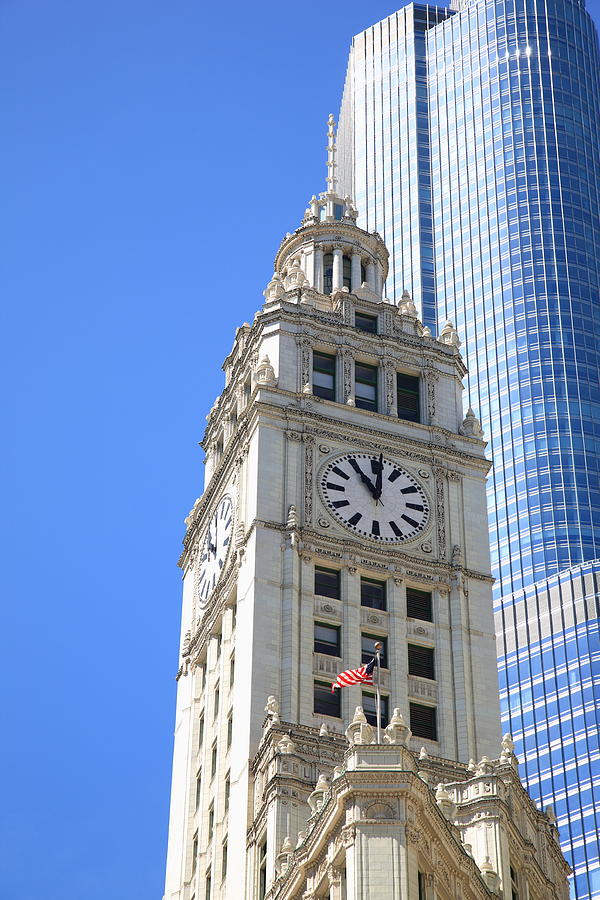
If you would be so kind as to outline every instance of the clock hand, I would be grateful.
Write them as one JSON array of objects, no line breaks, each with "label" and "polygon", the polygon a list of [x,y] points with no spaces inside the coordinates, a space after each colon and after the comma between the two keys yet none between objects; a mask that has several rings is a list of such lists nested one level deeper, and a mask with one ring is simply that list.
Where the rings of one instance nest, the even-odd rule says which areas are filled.
[{"label": "clock hand", "polygon": [[378,465],[378,470],[376,478],[375,487],[375,491],[374,496],[377,502],[380,500],[382,492],[382,485],[383,463],[383,453],[381,453],[379,458]]},{"label": "clock hand", "polygon": [[372,483],[370,479],[365,475],[358,464],[355,459],[350,459],[349,462],[356,472],[360,477],[362,481],[368,488],[372,496],[375,498],[375,487]]}]

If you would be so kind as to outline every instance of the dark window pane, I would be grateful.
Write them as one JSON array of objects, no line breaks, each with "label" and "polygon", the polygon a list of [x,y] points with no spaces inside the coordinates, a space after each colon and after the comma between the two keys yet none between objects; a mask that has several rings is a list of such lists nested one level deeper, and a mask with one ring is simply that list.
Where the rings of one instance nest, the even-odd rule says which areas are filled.
[{"label": "dark window pane", "polygon": [[336,717],[340,717],[340,690],[336,689],[333,693],[329,684],[315,683],[314,688],[314,713]]},{"label": "dark window pane", "polygon": [[364,331],[376,334],[377,332],[377,317],[358,312],[355,312],[355,327]]},{"label": "dark window pane", "polygon": [[419,377],[398,373],[397,382],[398,418],[420,423]]},{"label": "dark window pane", "polygon": [[355,366],[355,401],[357,407],[374,411],[377,411],[377,367],[356,363]]},{"label": "dark window pane", "polygon": [[314,630],[314,651],[320,653],[340,657],[340,631],[339,627],[315,623]]},{"label": "dark window pane", "polygon": [[336,360],[335,356],[331,356],[317,352],[313,352],[313,393],[321,398],[335,401],[335,376]]},{"label": "dark window pane", "polygon": [[339,204],[334,204],[334,219],[339,222],[342,218],[344,209],[343,205]]},{"label": "dark window pane", "polygon": [[331,294],[333,287],[333,253],[325,253],[323,259],[323,292],[326,294]]},{"label": "dark window pane", "polygon": [[410,727],[414,736],[437,740],[436,708],[415,703],[410,703]]},{"label": "dark window pane", "polygon": [[[376,698],[375,694],[363,692],[362,699],[363,710],[367,720],[372,726],[376,727],[377,723],[376,712]],[[389,719],[389,698],[386,696],[381,696],[381,727],[384,728],[387,726]]]},{"label": "dark window pane", "polygon": [[408,646],[408,674],[435,680],[434,657],[434,649],[410,644]]},{"label": "dark window pane", "polygon": [[424,591],[419,589],[407,587],[406,591],[407,603],[407,616],[427,621],[433,621],[432,614],[432,597],[431,592]]},{"label": "dark window pane", "polygon": [[[388,668],[387,659],[387,640],[388,639],[366,634],[361,634],[362,663],[368,663],[375,655],[375,643],[379,642],[383,645],[380,656],[381,664],[383,668]],[[373,677],[376,677],[375,671]]]},{"label": "dark window pane", "polygon": [[343,286],[349,289],[351,288],[351,257],[344,255],[343,258]]},{"label": "dark window pane", "polygon": [[361,605],[375,609],[382,610],[386,610],[386,589],[385,582],[379,582],[371,579],[361,578]]},{"label": "dark window pane", "polygon": [[314,594],[340,600],[340,591],[339,572],[323,568],[315,567],[315,581]]}]

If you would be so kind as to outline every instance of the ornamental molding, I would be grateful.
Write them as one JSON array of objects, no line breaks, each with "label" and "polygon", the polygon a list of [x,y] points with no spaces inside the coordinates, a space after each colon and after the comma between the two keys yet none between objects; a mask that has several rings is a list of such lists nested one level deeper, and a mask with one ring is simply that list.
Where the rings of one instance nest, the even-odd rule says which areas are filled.
[{"label": "ornamental molding", "polygon": [[312,524],[313,512],[314,453],[314,436],[310,435],[303,435],[305,451],[304,452],[304,525],[309,526]]}]

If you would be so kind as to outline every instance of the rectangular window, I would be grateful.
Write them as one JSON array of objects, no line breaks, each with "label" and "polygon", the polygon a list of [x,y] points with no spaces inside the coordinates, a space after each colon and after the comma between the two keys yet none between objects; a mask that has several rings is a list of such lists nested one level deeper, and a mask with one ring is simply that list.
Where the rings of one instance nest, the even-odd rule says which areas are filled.
[{"label": "rectangular window", "polygon": [[225,879],[227,872],[228,850],[228,845],[226,840],[222,847],[221,878]]},{"label": "rectangular window", "polygon": [[410,702],[410,727],[415,737],[421,737],[437,741],[436,707],[428,706]]},{"label": "rectangular window", "polygon": [[231,629],[232,633],[234,632],[236,628],[237,618],[237,607],[235,604],[232,608],[231,621]]},{"label": "rectangular window", "polygon": [[315,351],[313,354],[313,394],[324,399],[335,401],[336,397],[336,357]]},{"label": "rectangular window", "polygon": [[198,771],[196,779],[195,805],[196,811],[200,805],[202,782],[201,775],[201,771]]},{"label": "rectangular window", "polygon": [[315,579],[314,594],[335,599],[340,599],[340,572],[319,567],[315,567]]},{"label": "rectangular window", "polygon": [[205,900],[211,900],[212,892],[212,884],[211,871],[212,870],[208,869],[206,874],[205,887]]},{"label": "rectangular window", "polygon": [[224,813],[226,816],[229,810],[230,790],[230,776],[228,772],[225,780],[224,789]]},{"label": "rectangular window", "polygon": [[234,683],[235,669],[235,658],[233,655],[230,659],[229,687],[231,688]]},{"label": "rectangular window", "polygon": [[[363,710],[367,720],[372,726],[376,727],[377,723],[376,712],[376,698],[375,694],[362,692],[362,700]],[[389,698],[386,696],[381,696],[381,727],[384,728],[387,726],[389,719]]]},{"label": "rectangular window", "polygon": [[355,314],[355,326],[356,328],[370,333],[377,334],[377,317],[356,311]]},{"label": "rectangular window", "polygon": [[217,766],[217,746],[216,740],[212,747],[211,754],[211,778],[215,777]]},{"label": "rectangular window", "polygon": [[387,649],[387,638],[366,634],[361,634],[361,639],[362,663],[368,663],[375,655],[375,643],[382,643],[382,648],[380,654],[381,668],[388,668]]},{"label": "rectangular window", "polygon": [[220,700],[220,688],[218,684],[217,684],[214,691],[213,720],[217,718],[219,710]]},{"label": "rectangular window", "polygon": [[259,900],[263,900],[266,894],[267,854],[267,842],[265,838],[259,848]]},{"label": "rectangular window", "polygon": [[379,610],[386,610],[386,583],[366,578],[361,578],[361,605],[367,607]]},{"label": "rectangular window", "polygon": [[433,621],[432,614],[432,596],[431,592],[425,591],[416,588],[406,587],[407,611],[407,616],[426,621]]},{"label": "rectangular window", "polygon": [[425,878],[423,872],[418,872],[418,900],[426,900],[425,883]]},{"label": "rectangular window", "polygon": [[378,403],[377,380],[378,371],[377,367],[355,362],[355,401],[356,407],[377,412]]},{"label": "rectangular window", "polygon": [[416,422],[421,422],[420,411],[420,392],[419,377],[408,375],[401,373],[397,373],[397,395],[398,417],[405,420]]},{"label": "rectangular window", "polygon": [[207,832],[208,840],[211,841],[213,837],[214,827],[214,806],[211,802],[208,812],[208,830]]},{"label": "rectangular window", "polygon": [[336,689],[333,693],[330,684],[315,682],[314,687],[314,713],[318,715],[325,715],[339,718],[341,714],[340,697],[340,690]]},{"label": "rectangular window", "polygon": [[233,719],[233,715],[230,711],[227,722],[227,749],[231,748],[232,737]]},{"label": "rectangular window", "polygon": [[341,655],[340,648],[340,627],[328,625],[316,622],[314,626],[314,652],[338,657]]},{"label": "rectangular window", "polygon": [[204,714],[202,714],[199,719],[198,736],[198,747],[199,751],[202,748],[204,739]]},{"label": "rectangular window", "polygon": [[193,837],[192,854],[192,877],[196,871],[198,852],[198,832],[196,832]]},{"label": "rectangular window", "polygon": [[434,657],[434,650],[431,648],[423,647],[418,645],[408,644],[408,674],[435,680]]},{"label": "rectangular window", "polygon": [[216,660],[218,661],[220,657],[222,645],[222,635],[220,634],[215,637],[216,655]]},{"label": "rectangular window", "polygon": [[519,900],[518,881],[518,877],[515,869],[510,865],[511,889],[511,900]]}]

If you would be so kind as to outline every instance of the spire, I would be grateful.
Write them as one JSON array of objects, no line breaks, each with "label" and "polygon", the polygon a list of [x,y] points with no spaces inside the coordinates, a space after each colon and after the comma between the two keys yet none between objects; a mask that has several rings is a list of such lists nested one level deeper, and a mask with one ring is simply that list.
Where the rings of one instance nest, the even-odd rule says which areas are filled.
[{"label": "spire", "polygon": [[327,193],[335,194],[337,189],[336,156],[337,150],[335,136],[335,119],[332,113],[328,118],[328,143],[327,150],[328,154],[327,163],[327,176],[326,180],[327,188]]}]

